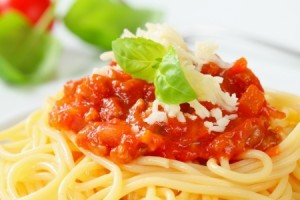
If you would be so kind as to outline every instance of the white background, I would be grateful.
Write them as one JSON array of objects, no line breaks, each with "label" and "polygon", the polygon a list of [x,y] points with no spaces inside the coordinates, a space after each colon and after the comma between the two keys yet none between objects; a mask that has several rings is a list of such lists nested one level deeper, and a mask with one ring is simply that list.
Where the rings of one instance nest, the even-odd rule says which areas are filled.
[{"label": "white background", "polygon": [[223,28],[250,34],[257,37],[292,48],[298,49],[300,52],[300,1],[296,0],[142,0],[129,0],[134,4],[143,4],[158,8],[166,12],[165,19],[167,23],[179,28],[181,30],[197,29],[198,26],[203,27],[212,27]]},{"label": "white background", "polygon": [[[250,66],[259,77],[265,87],[300,94],[300,1],[296,0],[211,0],[129,0],[129,4],[139,7],[149,7],[161,10],[164,14],[164,23],[171,25],[186,37],[193,36],[201,40],[212,40],[220,44],[219,54],[226,60],[231,62],[244,55],[248,60]],[[19,120],[35,109],[41,106],[47,97],[55,94],[67,79],[78,77],[90,72],[93,67],[101,65],[101,63],[94,59],[96,56],[85,46],[75,38],[70,35],[62,28],[58,27],[55,31],[55,33],[64,45],[63,56],[60,65],[60,79],[34,88],[17,88],[9,86],[0,81],[0,130]],[[63,0],[60,9],[64,10],[72,0]]]}]

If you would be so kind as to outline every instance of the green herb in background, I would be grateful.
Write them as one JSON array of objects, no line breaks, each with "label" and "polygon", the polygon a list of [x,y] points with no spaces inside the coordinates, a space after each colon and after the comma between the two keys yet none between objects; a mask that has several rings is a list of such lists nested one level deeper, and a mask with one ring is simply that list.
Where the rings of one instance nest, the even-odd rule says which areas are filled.
[{"label": "green herb in background", "polygon": [[0,18],[0,77],[8,82],[16,84],[33,83],[44,81],[50,78],[53,73],[60,54],[60,43],[48,33],[38,28],[33,28],[25,18],[20,13],[13,11],[11,11]]},{"label": "green herb in background", "polygon": [[135,31],[137,27],[141,27],[147,22],[153,21],[157,21],[161,17],[161,13],[152,10],[144,9],[136,9],[127,5],[122,1],[112,0],[76,0],[65,17],[64,22],[68,29],[85,41],[103,50],[111,49],[111,43],[114,39],[118,38],[125,28],[129,29],[131,31]]}]

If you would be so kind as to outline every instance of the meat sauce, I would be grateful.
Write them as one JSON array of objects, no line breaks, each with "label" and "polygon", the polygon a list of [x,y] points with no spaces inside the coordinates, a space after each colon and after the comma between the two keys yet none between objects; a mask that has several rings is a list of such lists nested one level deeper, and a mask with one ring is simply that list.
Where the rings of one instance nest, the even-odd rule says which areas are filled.
[{"label": "meat sauce", "polygon": [[[247,66],[247,61],[242,57],[234,63],[232,67],[224,69],[213,63],[205,64],[202,68],[202,73],[223,77],[222,90],[231,94],[236,93],[238,100],[237,118],[230,121],[224,132],[209,132],[204,125],[204,120],[198,117],[194,119],[186,118],[186,122],[182,123],[175,118],[168,118],[167,122],[157,122],[151,125],[143,121],[149,115],[151,103],[155,100],[155,89],[153,84],[134,78],[122,71],[112,68],[108,76],[95,74],[76,81],[70,81],[65,84],[63,97],[57,101],[49,115],[49,125],[63,132],[72,131],[76,136],[77,145],[97,155],[108,157],[116,163],[127,163],[141,156],[149,155],[163,157],[188,162],[202,162],[212,158],[219,159],[223,157],[234,161],[242,153],[249,149],[258,149],[273,154],[277,152],[276,146],[281,142],[280,128],[270,128],[271,121],[276,118],[284,118],[285,114],[269,106],[265,99],[263,89],[258,79]],[[181,112],[194,114],[194,110],[190,108],[189,104],[181,104]],[[209,110],[217,106],[207,102],[200,102]],[[117,64],[112,62],[111,67]]]}]

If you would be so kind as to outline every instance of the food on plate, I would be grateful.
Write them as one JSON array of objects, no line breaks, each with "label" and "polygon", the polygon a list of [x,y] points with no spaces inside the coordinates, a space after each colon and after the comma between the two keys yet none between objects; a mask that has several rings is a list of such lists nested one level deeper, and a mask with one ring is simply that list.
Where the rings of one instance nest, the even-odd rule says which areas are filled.
[{"label": "food on plate", "polygon": [[200,42],[192,52],[180,35],[168,26],[156,24],[147,24],[147,30],[138,29],[135,34],[125,30],[122,36],[112,43],[112,51],[101,54],[101,59],[108,62],[107,66],[95,69],[91,75],[67,82],[57,96],[49,98],[44,107],[29,116],[27,120],[11,128],[0,133],[1,144],[0,151],[0,199],[42,199],[46,198],[57,199],[259,199],[300,199],[300,97],[280,92],[265,91],[256,75],[248,68],[246,58],[241,58],[232,63],[225,62],[215,53],[217,47],[214,43]]}]

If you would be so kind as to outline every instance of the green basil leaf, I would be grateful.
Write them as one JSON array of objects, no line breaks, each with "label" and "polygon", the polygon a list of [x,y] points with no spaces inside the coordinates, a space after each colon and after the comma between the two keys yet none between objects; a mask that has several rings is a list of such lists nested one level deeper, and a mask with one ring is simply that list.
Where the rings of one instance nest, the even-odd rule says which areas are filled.
[{"label": "green basil leaf", "polygon": [[111,49],[111,42],[119,37],[125,28],[129,29],[131,31],[135,31],[137,27],[141,27],[147,22],[154,22],[161,18],[161,13],[150,10],[144,9],[137,9],[127,6],[123,1],[109,0],[76,0],[64,18],[64,22],[68,29],[79,37],[83,40],[101,49],[106,50]]},{"label": "green basil leaf", "polygon": [[190,85],[185,76],[183,71],[177,54],[175,48],[169,48],[167,54],[163,57],[158,69],[157,70],[154,82],[156,98],[160,101],[169,104],[178,104],[191,101],[197,98],[197,96],[195,92]]},{"label": "green basil leaf", "polygon": [[0,18],[0,77],[9,82],[17,84],[26,83],[35,83],[47,80],[54,74],[55,68],[59,58],[60,52],[60,43],[48,33],[35,30],[22,15],[14,11],[7,13]]},{"label": "green basil leaf", "polygon": [[165,55],[166,51],[164,46],[158,43],[148,39],[142,38],[121,38],[116,40],[112,42],[112,47],[116,60],[122,69],[126,72],[132,75],[133,77],[145,80],[149,82],[153,82],[156,71],[161,59]]}]

